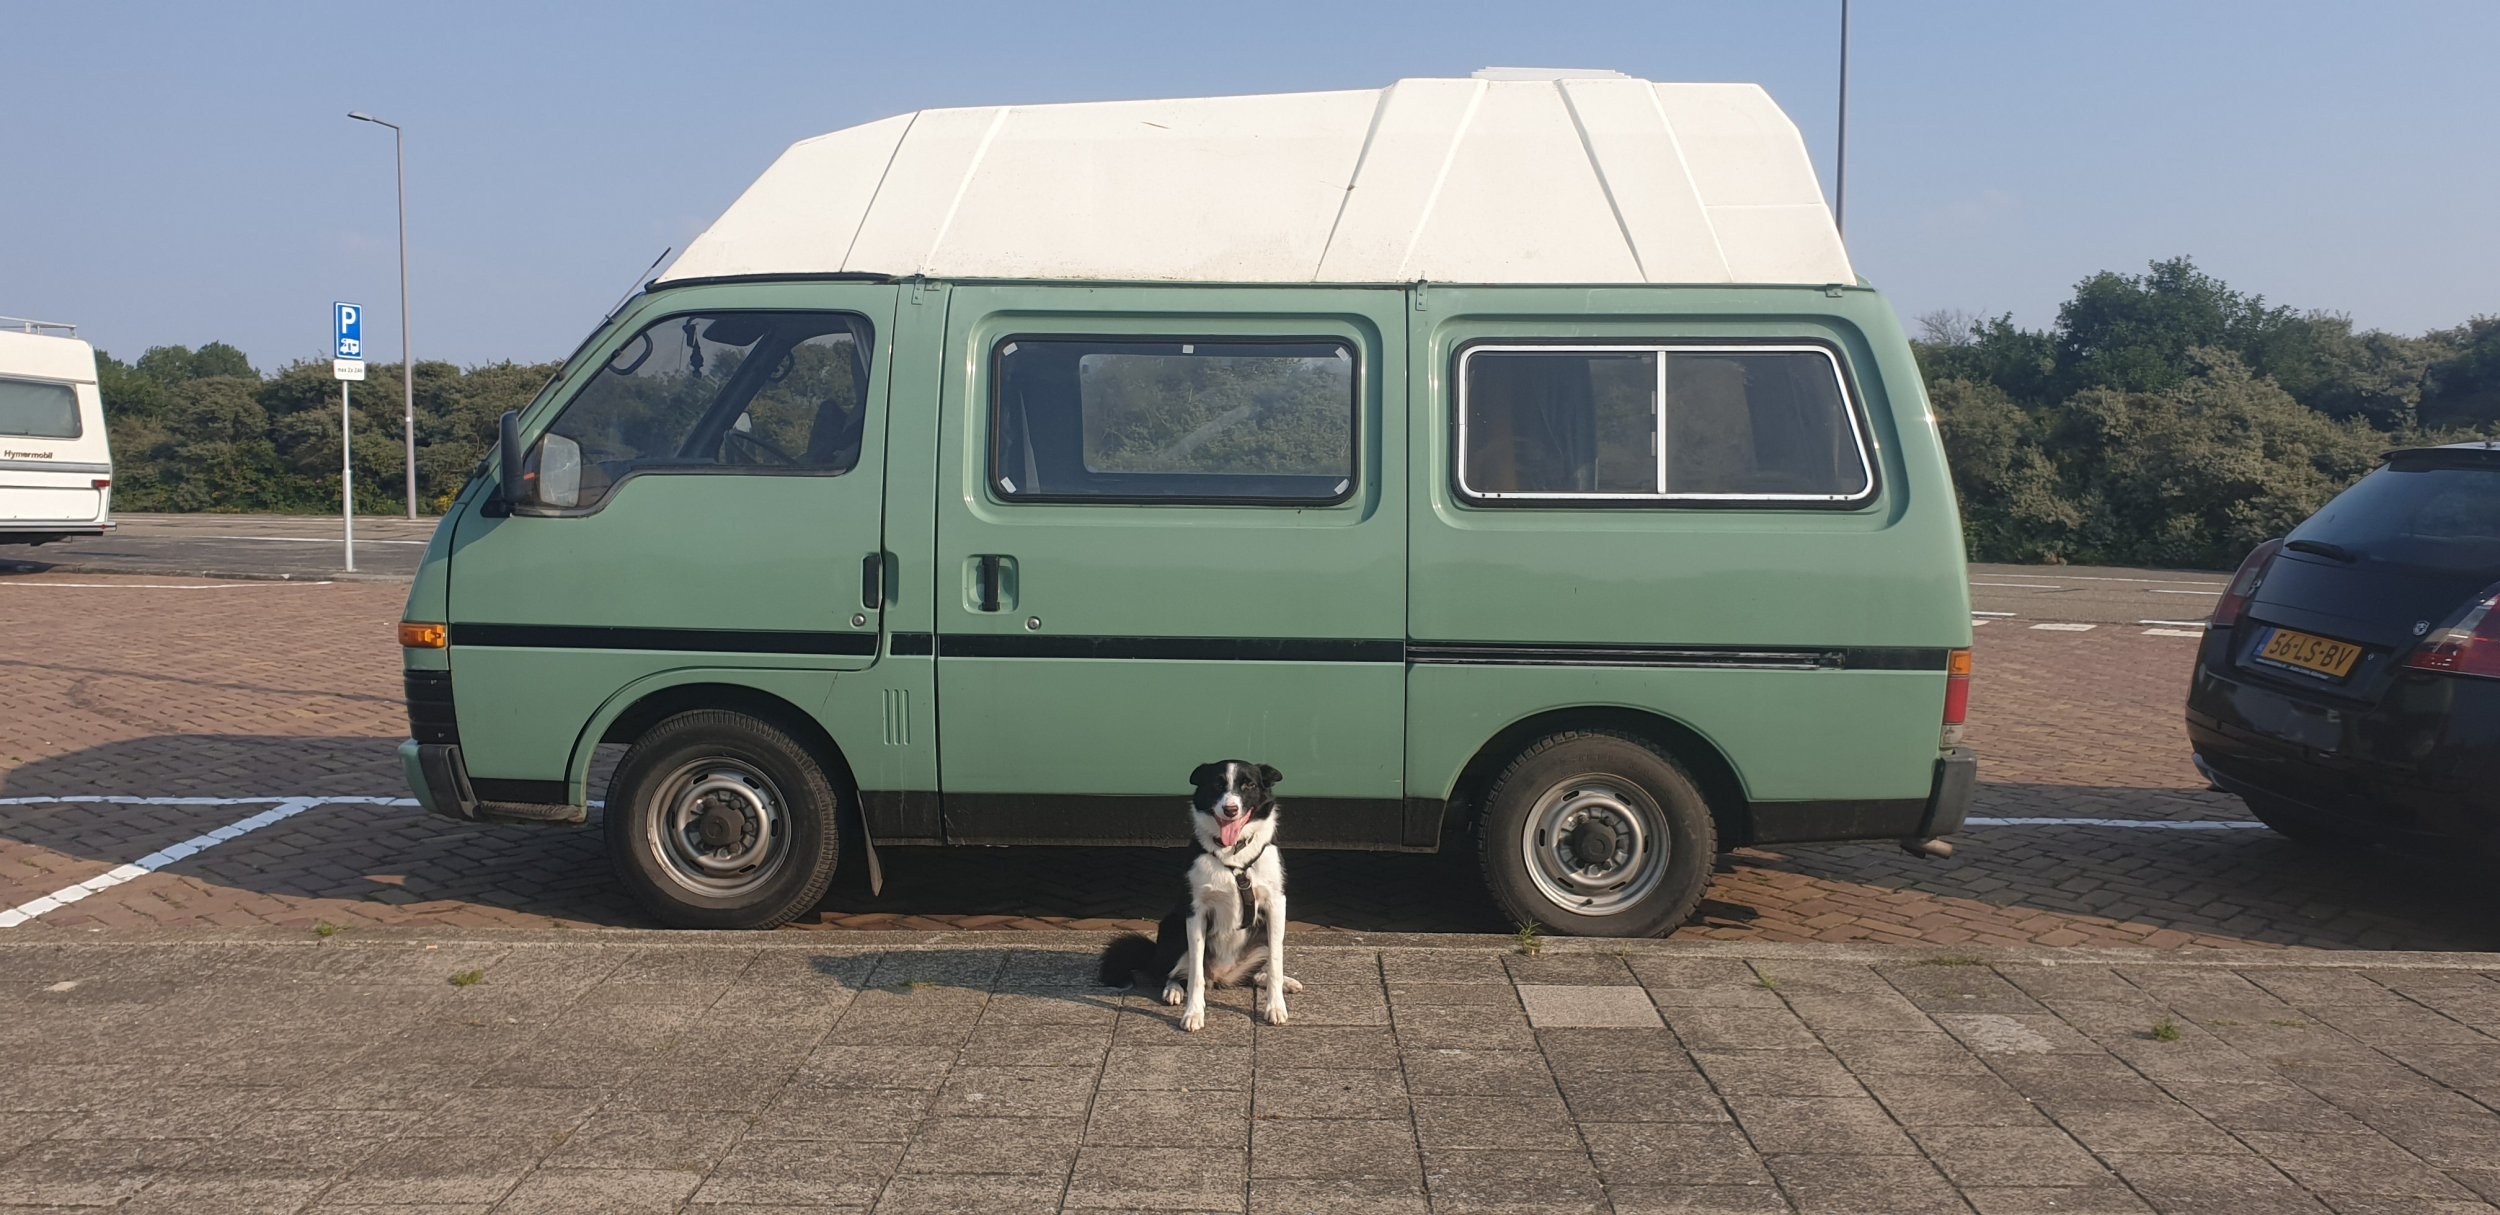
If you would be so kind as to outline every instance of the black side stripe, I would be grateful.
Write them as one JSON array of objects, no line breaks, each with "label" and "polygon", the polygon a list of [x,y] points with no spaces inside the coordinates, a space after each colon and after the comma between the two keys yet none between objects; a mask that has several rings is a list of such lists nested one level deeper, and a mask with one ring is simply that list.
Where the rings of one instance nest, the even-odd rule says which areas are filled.
[{"label": "black side stripe", "polygon": [[889,641],[892,655],[1030,659],[1112,659],[1182,661],[1267,661],[1317,663],[1411,663],[1421,665],[1486,665],[1828,670],[1944,671],[1950,654],[1943,648],[1881,647],[1818,647],[1804,648],[1407,642],[1396,640],[1095,636],[1059,637],[1016,634],[949,634],[898,632]]},{"label": "black side stripe", "polygon": [[1479,665],[1640,667],[1811,670],[1816,669],[1942,671],[1948,668],[1948,650],[1896,647],[1825,647],[1803,648],[1487,643],[1416,643],[1407,645],[1408,660],[1419,665]]},{"label": "black side stripe", "polygon": [[1396,640],[1159,637],[1128,636],[1059,636],[992,634],[950,634],[937,639],[943,657],[1043,659],[1114,659],[1213,662],[1246,661],[1321,663],[1403,663],[1406,645]]},{"label": "black side stripe", "polygon": [[876,635],[866,632],[734,630],[467,623],[450,626],[450,645],[495,648],[559,648],[655,651],[868,656],[876,653]]}]

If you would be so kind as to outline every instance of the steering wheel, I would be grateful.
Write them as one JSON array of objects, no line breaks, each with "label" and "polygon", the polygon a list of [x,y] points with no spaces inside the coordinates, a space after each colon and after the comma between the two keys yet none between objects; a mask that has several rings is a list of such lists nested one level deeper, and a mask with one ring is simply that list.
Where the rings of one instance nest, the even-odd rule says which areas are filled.
[{"label": "steering wheel", "polygon": [[[730,430],[723,432],[723,463],[773,464],[795,467],[801,462],[795,457],[749,431]],[[728,460],[729,444],[732,439],[745,445],[761,458],[742,460]]]}]

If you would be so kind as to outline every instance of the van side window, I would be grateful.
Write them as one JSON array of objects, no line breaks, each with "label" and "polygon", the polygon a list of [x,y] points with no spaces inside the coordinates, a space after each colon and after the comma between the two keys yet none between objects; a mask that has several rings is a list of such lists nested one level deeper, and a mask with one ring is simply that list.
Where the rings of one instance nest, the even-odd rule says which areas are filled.
[{"label": "van side window", "polygon": [[1462,351],[1458,379],[1458,481],[1464,496],[1486,502],[1584,499],[1671,502],[1688,501],[1851,503],[1871,496],[1874,481],[1862,430],[1847,398],[1835,355],[1822,347],[1580,346],[1477,346]]},{"label": "van side window", "polygon": [[549,430],[581,445],[580,507],[595,505],[615,482],[633,472],[845,473],[859,462],[873,337],[868,320],[855,314],[824,312],[731,312],[665,318],[628,340],[567,404]]},{"label": "van side window", "polygon": [[1355,469],[1356,357],[1351,345],[1334,339],[1279,341],[1021,337],[1000,343],[995,362],[990,475],[995,491],[1006,500],[1211,503],[1334,503],[1351,496]]},{"label": "van side window", "polygon": [[5,378],[0,378],[0,436],[76,439],[82,435],[82,428],[74,389],[66,384]]}]

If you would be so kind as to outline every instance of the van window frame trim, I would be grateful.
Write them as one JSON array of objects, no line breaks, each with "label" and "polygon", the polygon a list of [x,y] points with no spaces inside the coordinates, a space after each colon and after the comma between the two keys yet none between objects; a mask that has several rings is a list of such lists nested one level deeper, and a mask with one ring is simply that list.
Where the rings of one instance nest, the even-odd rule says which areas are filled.
[{"label": "van window frame trim", "polygon": [[[1001,506],[1074,505],[1177,507],[1252,507],[1303,509],[1342,507],[1361,495],[1366,448],[1363,439],[1364,405],[1370,387],[1362,337],[1328,333],[1228,335],[1193,330],[1185,332],[1008,332],[991,342],[986,398],[988,423],[981,480],[986,499]],[[1343,347],[1354,364],[1349,423],[1349,468],[1342,491],[1328,497],[1103,495],[1006,493],[998,487],[1002,461],[1004,360],[1009,348],[1021,342],[1086,341],[1129,343],[1240,345],[1293,345],[1328,344]]]},{"label": "van window frame trim", "polygon": [[[1719,339],[1684,341],[1655,339],[1597,340],[1578,338],[1548,340],[1488,337],[1461,342],[1453,358],[1452,409],[1451,490],[1462,506],[1510,510],[1541,505],[1570,508],[1641,507],[1656,509],[1720,509],[1749,507],[1786,510],[1856,510],[1875,503],[1882,494],[1881,464],[1871,438],[1871,426],[1843,353],[1834,344],[1808,339],[1783,338],[1754,341]],[[1831,369],[1866,480],[1865,488],[1854,494],[1733,493],[1481,492],[1466,485],[1468,363],[1478,352],[1525,353],[1658,354],[1656,375],[1663,382],[1666,355],[1675,353],[1722,354],[1807,353],[1822,355]],[[1667,458],[1662,425],[1665,408],[1663,387],[1655,387],[1652,406],[1654,459],[1662,468]]]},{"label": "van window frame trim", "polygon": [[[546,419],[529,441],[524,453],[535,449],[549,434],[629,343],[661,325],[690,318],[742,314],[814,313],[857,317],[867,325],[869,366],[863,409],[873,408],[884,335],[875,316],[857,308],[839,307],[740,306],[707,308],[698,306],[677,310],[656,309],[629,331],[614,331],[623,334],[613,346],[600,346],[597,331],[569,359],[605,351],[608,357],[579,368],[589,374],[549,405]],[[864,429],[862,453],[851,467],[842,469],[692,464],[656,464],[632,468],[609,484],[601,499],[587,506],[565,507],[522,505],[505,510],[490,500],[489,517],[572,518],[589,517],[604,511],[627,484],[645,476],[716,476],[837,478],[850,474],[869,461]],[[541,391],[557,386],[564,377],[561,369]],[[481,462],[494,458],[491,448]],[[874,415],[866,421],[881,421]]]}]

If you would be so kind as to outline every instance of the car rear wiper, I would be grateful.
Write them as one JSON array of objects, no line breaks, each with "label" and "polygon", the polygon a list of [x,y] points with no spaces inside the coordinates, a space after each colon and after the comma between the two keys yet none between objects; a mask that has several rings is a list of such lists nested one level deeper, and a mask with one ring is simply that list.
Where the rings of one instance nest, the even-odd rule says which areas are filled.
[{"label": "car rear wiper", "polygon": [[2343,547],[2329,542],[2309,539],[2293,539],[2284,546],[2290,550],[2315,554],[2348,564],[2358,561],[2358,555]]}]

